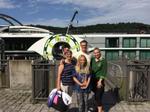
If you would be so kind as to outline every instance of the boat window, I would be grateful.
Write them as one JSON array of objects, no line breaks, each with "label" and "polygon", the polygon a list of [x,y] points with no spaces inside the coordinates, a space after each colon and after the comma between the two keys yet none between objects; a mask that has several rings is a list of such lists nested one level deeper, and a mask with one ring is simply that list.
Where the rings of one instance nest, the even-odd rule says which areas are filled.
[{"label": "boat window", "polygon": [[150,37],[146,38],[141,38],[140,43],[140,47],[146,48],[150,48]]},{"label": "boat window", "polygon": [[106,59],[111,61],[114,60],[118,60],[119,58],[119,51],[106,51]]},{"label": "boat window", "polygon": [[142,50],[144,51],[140,51],[140,60],[145,60],[150,59],[150,51],[146,51]]},{"label": "boat window", "polygon": [[136,59],[136,51],[123,51],[123,57],[127,58],[128,59],[132,59],[130,60]]},{"label": "boat window", "polygon": [[13,50],[11,51],[16,50],[26,50],[33,44],[40,39],[38,38],[7,38],[3,39],[5,40],[5,49],[7,50],[11,50],[9,51]]},{"label": "boat window", "polygon": [[119,47],[119,38],[106,38],[106,42],[105,46],[107,47],[111,47],[109,48],[114,47]]},{"label": "boat window", "polygon": [[121,45],[125,48],[132,48],[136,47],[136,38],[130,37],[125,38],[127,37],[123,38],[123,45]]}]

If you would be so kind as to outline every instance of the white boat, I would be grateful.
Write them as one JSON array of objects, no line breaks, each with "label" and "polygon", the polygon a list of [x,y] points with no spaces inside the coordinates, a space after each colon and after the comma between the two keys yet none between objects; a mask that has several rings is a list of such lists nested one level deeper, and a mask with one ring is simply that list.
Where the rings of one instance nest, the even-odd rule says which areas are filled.
[{"label": "white boat", "polygon": [[[110,34],[98,34],[93,33],[93,34],[72,35],[71,34],[72,40],[79,40],[84,39],[88,41],[90,46],[89,50],[92,51],[94,47],[98,47],[102,50],[102,54],[109,60],[117,60],[123,57],[124,56],[130,59],[142,59],[140,60],[146,59],[150,59],[150,34],[120,34],[116,33]],[[44,37],[48,38],[52,36],[52,32],[49,31],[41,28],[26,26],[23,25],[15,19],[9,16],[3,15],[0,14],[0,18],[4,18],[10,25],[1,25],[0,28],[0,38],[4,39],[6,47],[5,46],[6,52],[6,54],[11,54],[26,53],[30,53],[27,50],[30,46],[40,39]],[[72,46],[74,44],[71,44],[64,40],[67,38],[61,38],[62,37],[61,35],[60,39],[56,39],[61,41],[55,41],[55,39],[52,40],[48,42],[50,42],[54,43],[53,46],[57,46],[59,48],[60,45],[65,43],[68,45]],[[12,21],[7,20],[8,18],[14,20],[17,24],[12,23]],[[50,48],[53,49],[53,48],[54,47]]]},{"label": "white boat", "polygon": [[38,38],[46,36],[50,34],[51,34],[53,33],[48,30],[36,27],[28,26],[24,25],[20,22],[14,18],[10,16],[4,14],[0,14],[0,37],[3,38],[14,38],[12,37],[16,38],[20,37],[22,38],[26,37],[24,38],[29,37],[40,37]]},{"label": "white boat", "polygon": [[30,46],[38,40],[44,37],[48,37],[53,34],[53,33],[48,30],[36,27],[35,27],[24,25],[20,22],[14,18],[10,16],[4,14],[0,14],[0,39],[3,39],[5,43],[5,53],[7,58],[14,57],[19,57],[23,56],[24,57],[26,53],[27,55],[31,53],[32,52],[27,52],[28,47]]},{"label": "white boat", "polygon": [[[77,36],[88,41],[91,46],[98,47],[100,49],[101,49],[103,56],[109,60],[117,60],[125,57],[126,58],[130,59],[145,60],[150,59],[150,34],[120,34],[116,33],[108,34],[92,33],[94,34],[87,34],[79,35]],[[93,50],[93,48],[90,48],[90,50]]]}]

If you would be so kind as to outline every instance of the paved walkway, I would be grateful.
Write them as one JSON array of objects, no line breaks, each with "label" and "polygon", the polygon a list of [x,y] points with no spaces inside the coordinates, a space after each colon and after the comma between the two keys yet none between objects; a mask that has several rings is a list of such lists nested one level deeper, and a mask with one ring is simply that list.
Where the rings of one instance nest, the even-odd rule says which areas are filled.
[{"label": "paved walkway", "polygon": [[[27,90],[23,90],[9,89],[0,89],[0,112],[58,112],[51,108],[49,109],[46,104],[46,102],[47,101],[36,104],[32,104],[31,101],[31,91]],[[133,104],[129,104],[126,102],[122,101],[118,103],[111,103],[108,101],[113,100],[113,99],[110,94],[108,98],[107,96],[104,97],[107,97],[107,101],[104,104],[105,108],[105,112],[150,112],[150,103],[146,102],[139,103]],[[71,108],[69,112],[77,112],[74,110],[77,110],[77,105],[75,99],[75,93],[73,96],[74,101],[73,99],[72,110]]]}]

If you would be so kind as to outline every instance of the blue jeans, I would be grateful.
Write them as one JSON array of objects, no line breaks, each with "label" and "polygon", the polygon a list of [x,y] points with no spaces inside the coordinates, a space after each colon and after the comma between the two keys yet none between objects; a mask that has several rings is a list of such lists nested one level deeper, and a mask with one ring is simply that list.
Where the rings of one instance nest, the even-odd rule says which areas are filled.
[{"label": "blue jeans", "polygon": [[87,112],[88,110],[88,103],[89,93],[78,93],[76,94],[77,96],[77,101],[79,108],[79,112]]}]

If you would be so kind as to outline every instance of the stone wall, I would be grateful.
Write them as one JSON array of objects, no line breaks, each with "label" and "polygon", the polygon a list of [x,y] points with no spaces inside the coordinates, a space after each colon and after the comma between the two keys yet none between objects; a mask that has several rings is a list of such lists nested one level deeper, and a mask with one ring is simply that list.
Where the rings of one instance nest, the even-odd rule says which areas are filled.
[{"label": "stone wall", "polygon": [[19,90],[21,86],[23,89],[27,88],[31,88],[32,86],[32,70],[31,61],[29,60],[10,60],[9,63],[9,70],[10,84],[10,88],[19,88]]}]

